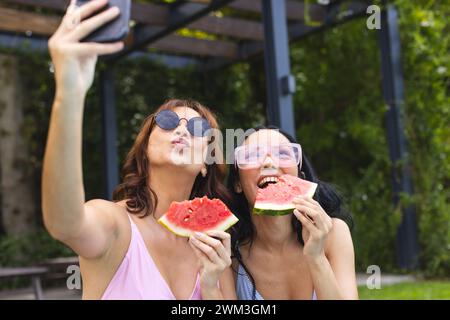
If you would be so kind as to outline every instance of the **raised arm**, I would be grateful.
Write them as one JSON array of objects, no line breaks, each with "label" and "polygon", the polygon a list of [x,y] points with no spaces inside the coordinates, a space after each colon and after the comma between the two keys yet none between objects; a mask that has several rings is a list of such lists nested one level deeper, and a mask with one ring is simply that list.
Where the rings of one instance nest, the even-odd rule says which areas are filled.
[{"label": "raised arm", "polygon": [[80,255],[87,258],[94,258],[103,254],[110,245],[116,227],[114,217],[109,209],[112,204],[107,201],[99,200],[92,201],[85,204],[82,169],[82,122],[84,105],[86,94],[93,81],[96,62],[99,55],[114,53],[122,49],[123,43],[106,44],[90,43],[80,43],[82,38],[108,21],[112,20],[119,13],[117,9],[110,9],[91,18],[84,19],[107,3],[107,0],[94,0],[79,8],[75,9],[73,0],[59,27],[48,43],[50,53],[55,69],[56,92],[52,110],[43,166],[42,187],[42,206],[44,222],[47,229],[53,237],[65,243]]},{"label": "raised arm", "polygon": [[355,271],[355,260],[352,240],[349,228],[344,221],[336,218],[330,218],[317,201],[307,197],[303,197],[293,200],[296,207],[294,214],[302,224],[302,236],[305,244],[303,250],[312,277],[314,289],[318,299],[325,300],[352,299],[358,299]]}]

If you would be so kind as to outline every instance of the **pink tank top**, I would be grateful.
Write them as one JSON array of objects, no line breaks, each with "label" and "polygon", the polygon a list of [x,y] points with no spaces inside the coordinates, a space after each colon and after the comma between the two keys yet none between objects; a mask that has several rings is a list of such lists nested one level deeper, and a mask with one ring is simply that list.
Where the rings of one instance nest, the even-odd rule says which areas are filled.
[{"label": "pink tank top", "polygon": [[[101,298],[103,300],[164,300],[175,300],[176,298],[158,269],[147,248],[140,232],[133,220],[128,215],[131,225],[131,238],[128,250],[124,258]],[[197,274],[196,282],[192,293],[189,300],[202,300],[199,281],[199,275]]]}]

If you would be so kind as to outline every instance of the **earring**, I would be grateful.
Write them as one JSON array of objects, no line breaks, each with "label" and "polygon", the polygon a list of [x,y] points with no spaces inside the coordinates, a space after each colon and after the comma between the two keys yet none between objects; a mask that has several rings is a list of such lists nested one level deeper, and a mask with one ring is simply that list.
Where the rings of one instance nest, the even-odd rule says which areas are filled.
[{"label": "earring", "polygon": [[207,174],[207,170],[206,167],[204,167],[201,169],[201,173],[204,178],[205,178]]},{"label": "earring", "polygon": [[239,182],[237,185],[236,183],[235,189],[236,193],[242,193],[242,188]]},{"label": "earring", "polygon": [[301,170],[300,175],[301,179],[306,179],[305,173],[302,171]]}]

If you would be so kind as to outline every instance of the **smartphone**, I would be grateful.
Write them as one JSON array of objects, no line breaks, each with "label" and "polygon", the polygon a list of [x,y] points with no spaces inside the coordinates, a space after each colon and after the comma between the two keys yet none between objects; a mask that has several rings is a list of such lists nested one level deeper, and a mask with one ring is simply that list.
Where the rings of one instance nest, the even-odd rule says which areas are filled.
[{"label": "smartphone", "polygon": [[[93,42],[106,43],[119,41],[124,39],[128,35],[129,31],[129,27],[131,7],[131,0],[109,0],[107,5],[106,5],[92,15],[95,15],[111,7],[117,6],[120,10],[120,14],[113,20],[104,25],[98,29],[94,31],[86,37],[81,40],[81,42]],[[81,6],[92,0],[77,0],[76,3],[77,6]]]}]

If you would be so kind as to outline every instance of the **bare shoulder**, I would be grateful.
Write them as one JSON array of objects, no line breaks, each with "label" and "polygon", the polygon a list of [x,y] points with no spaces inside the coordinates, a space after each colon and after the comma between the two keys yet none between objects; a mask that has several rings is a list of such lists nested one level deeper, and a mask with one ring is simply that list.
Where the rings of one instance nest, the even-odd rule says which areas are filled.
[{"label": "bare shoulder", "polygon": [[100,199],[94,199],[84,203],[85,215],[85,222],[83,228],[83,233],[71,246],[80,256],[87,260],[99,261],[111,259],[110,252],[116,252],[119,247],[119,253],[122,247],[126,247],[130,232],[130,228],[126,208],[123,202],[116,202]]},{"label": "bare shoulder", "polygon": [[110,201],[102,199],[93,199],[86,202],[84,206],[86,211],[91,214],[95,215],[102,220],[106,221],[115,226],[119,230],[127,225],[128,221],[126,211],[126,201],[124,200],[117,202]]},{"label": "bare shoulder", "polygon": [[346,222],[341,219],[337,218],[332,218],[332,224],[333,224],[330,234],[342,235],[343,234],[350,234],[350,230]]},{"label": "bare shoulder", "polygon": [[346,222],[341,219],[337,218],[332,218],[332,227],[327,237],[326,244],[326,251],[328,252],[338,250],[341,248],[346,247],[350,245],[352,246],[352,242],[351,233],[349,228]]},{"label": "bare shoulder", "polygon": [[86,208],[87,208],[94,211],[102,213],[108,213],[106,214],[112,213],[123,212],[124,208],[126,211],[126,201],[124,200],[117,202],[101,199],[93,199],[88,201],[84,204]]}]

